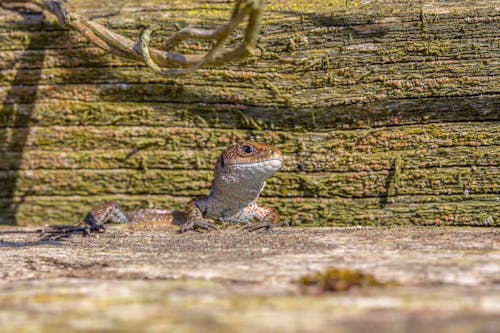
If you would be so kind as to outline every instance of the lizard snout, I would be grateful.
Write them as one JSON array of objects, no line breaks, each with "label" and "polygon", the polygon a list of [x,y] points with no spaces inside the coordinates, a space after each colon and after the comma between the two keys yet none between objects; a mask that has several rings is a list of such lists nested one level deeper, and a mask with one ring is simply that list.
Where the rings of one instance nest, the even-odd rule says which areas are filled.
[{"label": "lizard snout", "polygon": [[266,163],[268,168],[276,170],[276,171],[280,169],[282,165],[282,159],[271,159]]},{"label": "lizard snout", "polygon": [[278,149],[274,147],[270,149],[269,149],[268,153],[270,157],[270,159],[274,160],[274,159],[278,160],[283,161],[283,156],[282,152]]}]

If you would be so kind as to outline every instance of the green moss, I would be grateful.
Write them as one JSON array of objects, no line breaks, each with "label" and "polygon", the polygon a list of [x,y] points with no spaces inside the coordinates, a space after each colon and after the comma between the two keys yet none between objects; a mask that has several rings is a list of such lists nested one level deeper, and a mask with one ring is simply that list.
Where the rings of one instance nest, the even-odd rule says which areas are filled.
[{"label": "green moss", "polygon": [[377,280],[373,275],[364,273],[358,270],[332,268],[322,272],[311,274],[301,277],[297,282],[304,292],[310,292],[320,293],[331,292],[342,292],[347,291],[354,287],[362,288],[369,287],[380,287],[385,285]]},{"label": "green moss", "polygon": [[446,53],[451,52],[453,45],[450,41],[444,41],[440,42],[436,41],[420,43],[414,43],[413,46],[409,47],[409,51],[420,53],[428,56],[429,55],[441,56]]}]

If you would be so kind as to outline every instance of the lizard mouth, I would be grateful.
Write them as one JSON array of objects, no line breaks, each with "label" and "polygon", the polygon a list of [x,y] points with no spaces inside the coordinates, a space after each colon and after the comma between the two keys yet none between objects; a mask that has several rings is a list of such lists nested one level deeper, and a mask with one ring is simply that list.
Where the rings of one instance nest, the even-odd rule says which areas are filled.
[{"label": "lizard mouth", "polygon": [[282,160],[277,158],[273,158],[275,159],[271,159],[259,162],[249,163],[241,163],[235,164],[230,167],[232,167],[240,169],[251,169],[255,170],[272,171],[276,171],[280,169],[282,165]]}]

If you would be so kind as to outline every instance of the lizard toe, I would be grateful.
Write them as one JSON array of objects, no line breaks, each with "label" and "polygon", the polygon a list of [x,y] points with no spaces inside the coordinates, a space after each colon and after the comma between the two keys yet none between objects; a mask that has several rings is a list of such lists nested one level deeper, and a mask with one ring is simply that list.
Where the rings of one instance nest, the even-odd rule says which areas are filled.
[{"label": "lizard toe", "polygon": [[273,227],[273,225],[272,223],[264,222],[263,223],[259,223],[255,224],[249,223],[244,226],[245,227],[240,228],[249,232],[253,232],[261,230],[270,231],[272,231]]},{"label": "lizard toe", "polygon": [[179,233],[183,233],[189,231],[189,230],[200,231],[208,231],[215,230],[216,228],[213,224],[205,221],[196,221],[188,223],[184,225],[179,229]]},{"label": "lizard toe", "polygon": [[281,227],[289,227],[290,225],[287,221],[283,221],[279,223],[278,226]]}]

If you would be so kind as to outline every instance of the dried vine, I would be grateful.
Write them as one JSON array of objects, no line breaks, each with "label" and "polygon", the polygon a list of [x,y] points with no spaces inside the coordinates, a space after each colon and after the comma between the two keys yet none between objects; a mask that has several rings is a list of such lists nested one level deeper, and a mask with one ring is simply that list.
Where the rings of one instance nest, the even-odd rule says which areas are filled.
[{"label": "dried vine", "polygon": [[[164,50],[149,48],[149,43],[152,32],[158,30],[159,26],[153,26],[146,29],[142,34],[139,41],[134,41],[110,30],[104,26],[95,22],[84,16],[76,13],[66,0],[34,0],[29,2],[40,7],[56,16],[63,27],[69,27],[78,32],[90,42],[105,51],[120,57],[124,57],[142,61],[157,73],[164,75],[183,75],[191,73],[203,67],[211,65],[219,66],[234,61],[238,61],[254,54],[257,38],[260,28],[262,15],[266,0],[237,0],[229,22],[213,30],[206,30],[187,27],[180,30],[164,42]],[[177,45],[187,39],[206,40],[215,40],[215,44],[206,55],[189,55],[171,52]],[[221,46],[228,37],[248,16],[248,23],[244,37],[240,45],[236,48],[222,51]],[[7,7],[14,1],[6,1],[1,5]],[[188,67],[174,69],[172,67]],[[165,69],[161,67],[170,67],[170,69]]]}]

